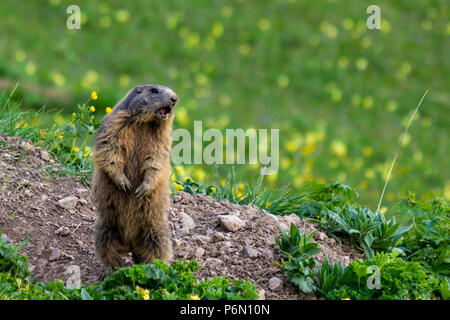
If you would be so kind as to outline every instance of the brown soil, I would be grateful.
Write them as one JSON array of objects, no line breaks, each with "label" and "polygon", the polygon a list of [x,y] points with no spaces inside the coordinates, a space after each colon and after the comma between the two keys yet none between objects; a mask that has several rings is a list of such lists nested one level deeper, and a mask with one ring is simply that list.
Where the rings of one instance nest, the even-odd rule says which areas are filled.
[{"label": "brown soil", "polygon": [[[38,281],[49,281],[60,279],[66,282],[70,275],[69,267],[75,265],[81,269],[81,280],[85,283],[97,282],[103,273],[103,267],[96,258],[93,243],[93,229],[95,222],[95,210],[89,199],[90,189],[74,178],[57,176],[61,166],[50,158],[47,152],[17,138],[0,135],[0,230],[14,245],[18,245],[28,238],[32,239],[21,249],[21,253],[28,256],[32,275]],[[292,222],[308,233],[317,229],[316,225],[300,219],[294,215],[283,217],[277,216],[250,206],[242,206],[200,195],[192,195],[180,192],[173,196],[169,216],[173,237],[175,259],[196,259],[199,263],[199,271],[197,275],[201,280],[225,274],[231,279],[248,279],[255,284],[266,299],[315,299],[313,295],[301,295],[289,282],[280,267],[280,255],[273,236],[280,238],[280,226],[286,229]],[[316,255],[321,262],[325,254],[332,261],[340,260],[346,266],[350,261],[361,257],[348,242],[338,243],[319,230],[314,237],[323,251]],[[244,224],[237,231],[228,231],[219,221],[219,215],[237,216]],[[75,206],[70,209],[59,206],[58,201],[68,197],[75,197]],[[282,284],[273,290],[269,288],[269,280],[274,277],[282,280]]]}]

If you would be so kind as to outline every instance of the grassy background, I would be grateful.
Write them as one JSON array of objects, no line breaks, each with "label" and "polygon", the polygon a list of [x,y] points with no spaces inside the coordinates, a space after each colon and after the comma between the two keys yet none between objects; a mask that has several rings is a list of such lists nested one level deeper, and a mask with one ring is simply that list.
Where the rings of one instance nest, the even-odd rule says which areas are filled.
[{"label": "grassy background", "polygon": [[[403,130],[415,106],[426,89],[430,89],[419,116],[412,126],[388,187],[384,204],[389,204],[405,195],[407,190],[415,190],[423,199],[441,194],[450,199],[449,138],[450,117],[449,45],[450,27],[447,1],[429,1],[403,0],[375,3],[381,6],[382,30],[368,30],[365,25],[366,9],[374,1],[297,1],[293,0],[247,1],[172,0],[168,1],[76,1],[82,12],[82,30],[67,30],[66,25],[66,9],[73,1],[57,0],[43,1],[31,0],[21,3],[11,0],[1,0],[0,9],[0,88],[11,88],[19,81],[19,89],[14,98],[21,101],[24,108],[39,108],[44,105],[51,110],[36,124],[48,128],[54,121],[61,124],[69,119],[79,103],[86,101],[91,91],[98,91],[99,99],[93,102],[98,118],[133,86],[142,83],[158,83],[173,88],[180,97],[175,126],[192,128],[194,120],[203,120],[204,127],[225,128],[280,128],[280,169],[278,175],[266,177],[269,185],[289,184],[296,190],[309,180],[327,181],[336,180],[355,186],[360,193],[362,202],[374,208]],[[176,167],[178,176],[190,176],[198,180],[211,181],[211,168],[204,166]],[[248,180],[255,179],[259,171],[258,167],[238,166],[236,171]]]}]

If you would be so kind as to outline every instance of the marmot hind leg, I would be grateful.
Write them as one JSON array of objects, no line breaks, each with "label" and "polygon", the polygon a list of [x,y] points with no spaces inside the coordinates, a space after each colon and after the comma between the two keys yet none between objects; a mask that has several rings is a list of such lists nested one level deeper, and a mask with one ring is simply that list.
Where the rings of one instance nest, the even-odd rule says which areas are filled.
[{"label": "marmot hind leg", "polygon": [[170,232],[167,226],[153,231],[147,235],[142,242],[137,243],[132,249],[132,255],[135,263],[138,264],[142,263],[146,264],[150,264],[156,259],[160,260],[169,265],[172,261],[173,256],[172,247],[172,242],[170,236]]},{"label": "marmot hind leg", "polygon": [[116,232],[112,231],[105,227],[101,227],[96,229],[95,242],[95,246],[97,254],[100,259],[104,264],[113,268],[118,268],[122,267],[122,261],[123,255],[129,251],[127,246],[123,245],[120,235]]}]

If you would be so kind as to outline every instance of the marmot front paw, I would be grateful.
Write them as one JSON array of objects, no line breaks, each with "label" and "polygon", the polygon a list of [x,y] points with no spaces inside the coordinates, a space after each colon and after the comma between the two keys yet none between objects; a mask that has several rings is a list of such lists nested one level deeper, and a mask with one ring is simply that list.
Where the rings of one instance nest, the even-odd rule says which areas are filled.
[{"label": "marmot front paw", "polygon": [[132,189],[132,186],[130,182],[127,177],[123,174],[113,178],[114,184],[120,189],[124,191],[128,191]]},{"label": "marmot front paw", "polygon": [[136,192],[136,196],[139,198],[145,196],[149,194],[152,188],[151,184],[149,182],[145,181],[137,188]]}]

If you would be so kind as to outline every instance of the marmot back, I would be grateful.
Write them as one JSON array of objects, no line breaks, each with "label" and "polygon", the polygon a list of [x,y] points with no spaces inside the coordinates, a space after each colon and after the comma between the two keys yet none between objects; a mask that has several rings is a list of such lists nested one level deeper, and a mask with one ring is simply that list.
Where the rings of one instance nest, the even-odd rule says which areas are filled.
[{"label": "marmot back", "polygon": [[110,114],[105,117],[102,124],[95,137],[93,152],[94,173],[92,191],[92,197],[97,209],[97,218],[95,243],[97,255],[106,265],[116,268],[122,266],[122,258],[125,253],[132,252],[135,263],[150,263],[155,259],[160,259],[167,263],[172,259],[172,249],[170,233],[167,220],[167,215],[170,193],[169,180],[171,169],[170,165],[172,124],[177,97],[173,91],[166,87],[154,85],[140,85],[129,91],[125,98],[118,103]]}]

